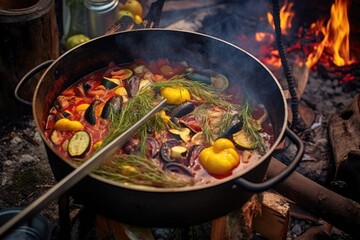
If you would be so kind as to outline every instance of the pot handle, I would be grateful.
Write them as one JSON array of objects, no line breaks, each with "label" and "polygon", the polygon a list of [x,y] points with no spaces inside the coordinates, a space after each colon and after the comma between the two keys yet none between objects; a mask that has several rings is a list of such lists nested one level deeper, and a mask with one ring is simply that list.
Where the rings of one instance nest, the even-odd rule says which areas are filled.
[{"label": "pot handle", "polygon": [[293,159],[286,169],[276,176],[264,182],[260,183],[254,183],[247,180],[243,178],[239,178],[234,181],[235,184],[246,189],[246,190],[254,192],[259,192],[268,190],[272,188],[284,180],[292,173],[296,170],[296,168],[300,162],[304,153],[304,145],[301,140],[294,132],[287,128],[286,128],[285,132],[285,136],[287,136],[291,141],[293,143],[297,146],[297,151]]},{"label": "pot handle", "polygon": [[25,75],[23,77],[18,83],[14,91],[14,95],[17,100],[22,103],[29,106],[32,106],[32,103],[20,97],[18,91],[19,93],[19,90],[26,81],[27,81],[42,70],[46,69],[49,66],[55,61],[53,60],[49,60],[47,61],[42,63],[32,69]]}]

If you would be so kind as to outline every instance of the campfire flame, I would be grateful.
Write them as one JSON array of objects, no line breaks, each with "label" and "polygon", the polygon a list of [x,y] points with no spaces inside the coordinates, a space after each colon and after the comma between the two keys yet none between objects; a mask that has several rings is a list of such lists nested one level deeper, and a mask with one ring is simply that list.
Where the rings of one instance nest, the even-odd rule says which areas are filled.
[{"label": "campfire flame", "polygon": [[307,58],[306,63],[307,67],[311,68],[315,64],[316,64],[322,55],[325,49],[332,55],[332,60],[335,65],[340,66],[348,65],[354,62],[350,57],[349,39],[350,29],[347,12],[348,4],[347,0],[335,0],[331,8],[331,14],[329,19],[325,27],[321,20],[311,25],[311,27],[316,34],[323,34],[324,37],[322,41],[314,48],[315,52],[310,53]]},{"label": "campfire flame", "polygon": [[[265,44],[260,49],[261,54],[260,59],[269,66],[273,68],[277,69],[281,67],[281,61],[278,50],[273,47],[272,44],[275,40],[274,32],[256,32],[254,37],[257,42]],[[280,13],[281,31],[283,35],[287,35],[289,30],[292,26],[292,21],[295,15],[294,11],[291,10],[294,4],[285,0],[284,4],[280,9]],[[275,28],[273,16],[270,12],[267,12],[267,21],[274,30]]]},{"label": "campfire flame", "polygon": [[[285,0],[284,4],[280,9],[280,15],[281,27],[281,31],[283,35],[287,35],[288,34],[287,30],[292,28],[292,21],[295,14],[293,10],[292,12],[292,8],[294,4],[291,1],[289,4],[287,0]],[[273,15],[269,12],[267,12],[267,17],[268,21],[273,28],[274,30],[275,28],[274,22],[273,18]]]},{"label": "campfire flame", "polygon": [[[320,19],[311,25],[310,29],[306,33],[305,37],[308,36],[307,40],[311,43],[303,45],[299,40],[294,46],[287,48],[287,52],[297,51],[299,50],[305,52],[305,59],[302,58],[295,61],[294,64],[297,64],[301,69],[305,64],[308,69],[310,69],[319,61],[331,67],[331,65],[341,67],[355,63],[356,63],[356,59],[350,57],[350,26],[348,16],[348,10],[349,0],[335,0],[331,7],[330,16],[328,20],[324,19]],[[258,56],[260,60],[272,69],[276,69],[281,68],[281,60],[278,51],[274,45],[275,37],[274,32],[260,31],[255,33],[254,38],[255,41],[260,44],[258,48]],[[284,35],[288,35],[292,26],[292,21],[295,16],[293,9],[294,4],[286,0],[280,10],[280,18],[282,34]],[[272,14],[268,11],[267,16],[267,21],[274,29],[274,22]],[[298,37],[304,36],[299,32]],[[315,41],[311,39],[316,39]]]}]

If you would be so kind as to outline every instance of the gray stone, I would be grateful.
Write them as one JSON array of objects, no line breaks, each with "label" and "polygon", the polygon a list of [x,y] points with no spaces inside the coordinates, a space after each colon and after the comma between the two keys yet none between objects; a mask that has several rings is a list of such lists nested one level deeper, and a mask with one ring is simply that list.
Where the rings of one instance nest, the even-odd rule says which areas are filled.
[{"label": "gray stone", "polygon": [[11,144],[17,144],[23,141],[20,137],[16,136],[11,139]]},{"label": "gray stone", "polygon": [[19,160],[19,163],[23,166],[30,166],[36,162],[36,158],[28,154],[25,154],[21,155],[21,156]]},{"label": "gray stone", "polygon": [[1,183],[1,186],[5,186],[7,183],[7,177],[4,177]]},{"label": "gray stone", "polygon": [[339,96],[343,94],[342,89],[342,87],[341,86],[337,86],[336,88],[335,86],[334,93],[334,94]]},{"label": "gray stone", "polygon": [[6,160],[5,162],[4,160],[4,165],[7,166],[9,166],[13,164],[14,163],[10,160]]},{"label": "gray stone", "polygon": [[34,141],[35,139],[38,143],[42,143],[42,139],[40,134],[37,130],[34,135]]},{"label": "gray stone", "polygon": [[300,236],[302,232],[302,228],[301,228],[300,224],[295,224],[291,231],[298,236]]}]

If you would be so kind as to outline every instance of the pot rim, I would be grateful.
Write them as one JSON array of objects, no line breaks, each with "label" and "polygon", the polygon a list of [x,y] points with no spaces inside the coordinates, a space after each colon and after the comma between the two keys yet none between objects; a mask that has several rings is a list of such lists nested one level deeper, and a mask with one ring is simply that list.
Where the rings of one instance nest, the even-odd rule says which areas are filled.
[{"label": "pot rim", "polygon": [[130,190],[150,192],[168,193],[175,192],[184,192],[200,190],[218,186],[236,180],[257,167],[267,159],[271,157],[272,152],[275,150],[282,140],[287,127],[288,111],[287,104],[284,92],[279,82],[271,71],[257,58],[250,53],[240,47],[219,38],[207,34],[183,30],[174,29],[153,28],[149,29],[138,29],[113,33],[91,39],[87,42],[81,44],[66,52],[57,58],[43,73],[35,89],[33,97],[33,107],[32,109],[35,123],[39,130],[41,136],[46,145],[50,148],[50,150],[68,165],[75,169],[76,165],[70,162],[59,154],[53,147],[52,145],[41,130],[39,121],[36,116],[36,98],[41,83],[51,68],[64,58],[66,55],[70,54],[78,48],[103,38],[114,37],[115,35],[130,34],[133,32],[158,31],[164,32],[177,32],[180,34],[184,33],[191,34],[206,38],[210,38],[216,41],[220,41],[226,45],[244,53],[260,64],[269,74],[274,81],[282,97],[284,108],[284,121],[278,136],[272,145],[264,155],[256,162],[235,174],[215,181],[210,183],[202,184],[191,186],[167,188],[160,188],[148,186],[122,183],[104,178],[93,173],[89,174],[90,177],[99,181],[118,187],[124,188]]}]

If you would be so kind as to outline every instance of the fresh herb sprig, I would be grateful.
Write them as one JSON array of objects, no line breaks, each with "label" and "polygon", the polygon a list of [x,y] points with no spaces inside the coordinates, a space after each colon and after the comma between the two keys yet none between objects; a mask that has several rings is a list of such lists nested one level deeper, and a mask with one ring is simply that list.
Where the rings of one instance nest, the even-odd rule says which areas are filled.
[{"label": "fresh herb sprig", "polygon": [[189,80],[182,76],[176,76],[166,81],[156,82],[149,85],[150,89],[158,89],[166,87],[180,87],[180,86],[185,88],[189,91],[192,96],[200,101],[205,102],[211,104],[215,104],[218,106],[227,106],[230,104],[228,100],[229,96],[227,96],[223,93],[214,89],[214,88],[206,84],[199,82]]},{"label": "fresh herb sprig", "polygon": [[115,155],[112,159],[108,161],[95,171],[97,174],[111,180],[132,184],[141,185],[164,188],[178,187],[182,187],[187,186],[194,183],[194,178],[184,177],[170,172],[164,171],[161,167],[156,161],[152,161],[144,157],[136,155]]},{"label": "fresh herb sprig", "polygon": [[[112,114],[110,120],[111,122],[110,133],[107,137],[104,142],[105,144],[111,141],[132,126],[150,111],[160,99],[157,98],[155,94],[150,91],[147,91],[142,94],[138,94],[134,97],[129,99],[127,103],[123,105],[123,107],[120,114]],[[161,117],[155,117],[151,119],[139,129],[137,135],[143,136],[146,135],[147,129],[153,129],[155,125],[157,130],[163,129],[165,125]]]},{"label": "fresh herb sprig", "polygon": [[253,143],[253,147],[259,149],[260,152],[264,151],[265,145],[264,140],[261,136],[259,132],[259,123],[252,117],[251,112],[251,107],[252,105],[250,100],[246,100],[242,107],[239,113],[240,116],[243,121],[243,129],[245,132],[251,139]]},{"label": "fresh herb sprig", "polygon": [[233,123],[234,114],[236,114],[235,108],[236,110],[239,106],[235,105],[230,105],[224,112],[222,116],[222,120],[217,123],[219,124],[216,124],[217,130],[218,128],[217,134],[222,133],[231,127]]}]

